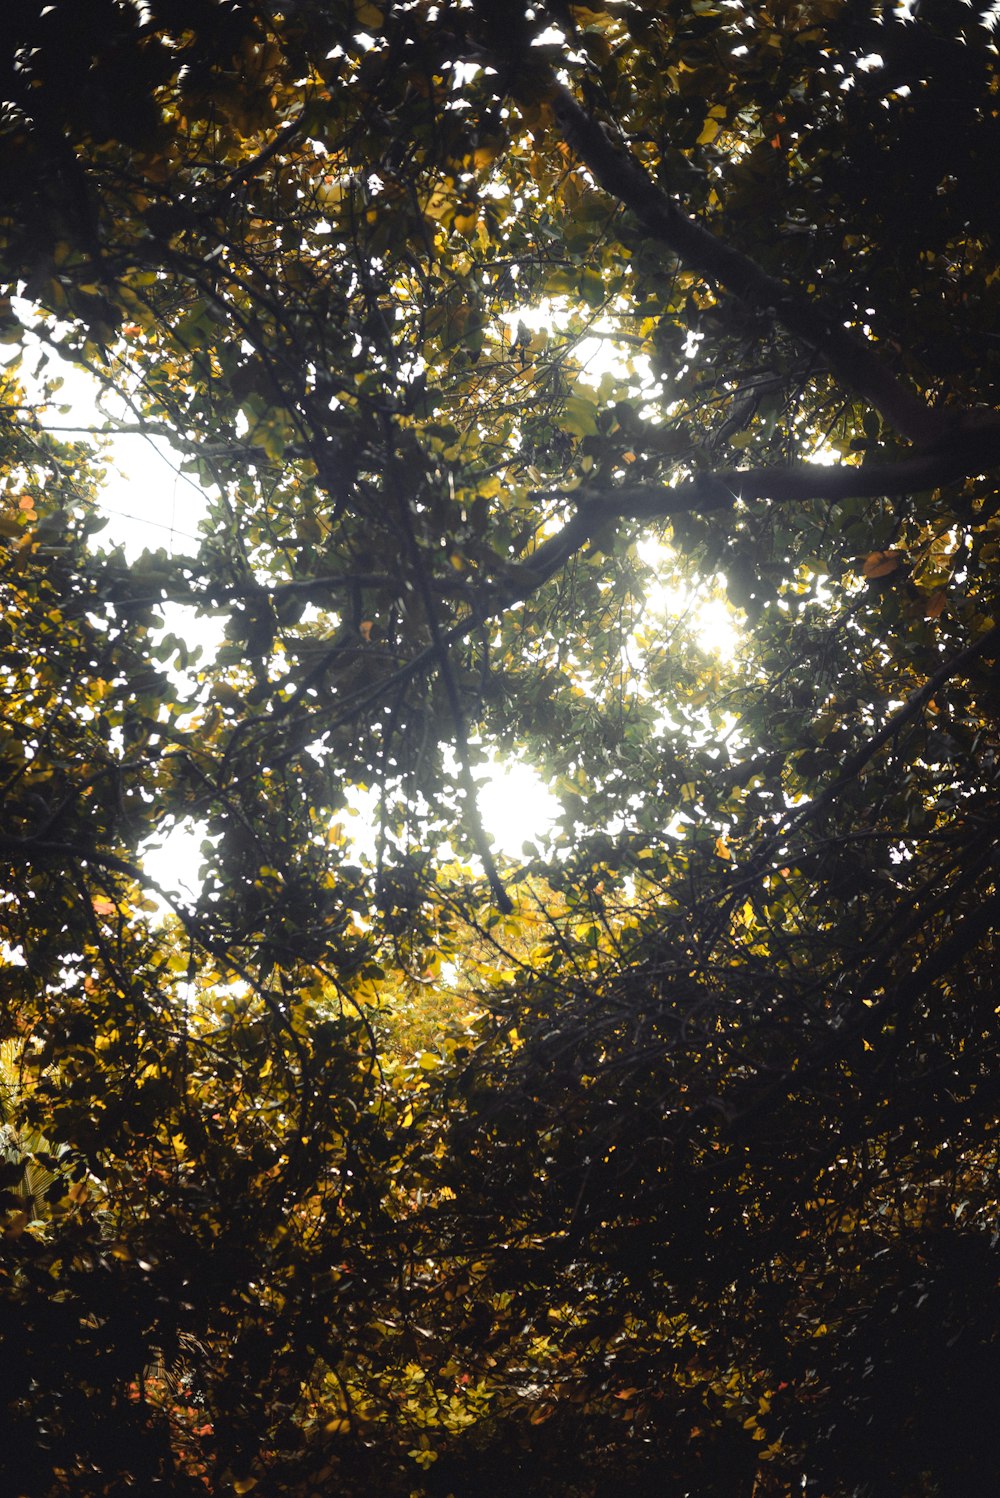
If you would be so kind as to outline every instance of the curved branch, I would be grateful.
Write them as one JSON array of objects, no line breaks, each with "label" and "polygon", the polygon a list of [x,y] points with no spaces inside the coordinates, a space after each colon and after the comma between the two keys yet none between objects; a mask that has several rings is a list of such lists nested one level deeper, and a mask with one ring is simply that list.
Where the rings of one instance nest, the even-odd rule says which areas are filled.
[{"label": "curved branch", "polygon": [[575,550],[602,524],[615,519],[661,519],[689,511],[709,512],[765,498],[773,503],[800,503],[812,500],[835,502],[920,491],[967,479],[1000,466],[1000,428],[991,423],[961,429],[928,451],[893,463],[860,465],[804,463],[790,466],[724,470],[702,473],[669,486],[631,485],[590,495],[583,489],[566,494],[579,502],[579,512],[557,535],[544,542],[523,566],[550,576],[556,556],[568,557],[567,543]]},{"label": "curved branch", "polygon": [[[969,430],[934,450],[896,463],[859,466],[808,464],[779,468],[737,469],[699,474],[670,486],[629,486],[593,494],[578,490],[563,494],[579,506],[558,532],[545,539],[524,561],[514,565],[497,556],[495,570],[502,580],[467,589],[469,613],[384,680],[364,687],[343,701],[337,718],[325,722],[323,731],[327,734],[355,719],[394,688],[420,675],[440,659],[440,651],[462,640],[489,620],[518,605],[554,576],[604,526],[614,521],[663,519],[694,510],[703,513],[731,508],[736,502],[767,498],[773,503],[795,503],[818,499],[832,502],[902,493],[938,486],[978,474],[1000,464],[1000,432],[992,424],[979,431]],[[300,699],[293,696],[284,707],[287,714]],[[545,491],[548,499],[561,491]]]}]

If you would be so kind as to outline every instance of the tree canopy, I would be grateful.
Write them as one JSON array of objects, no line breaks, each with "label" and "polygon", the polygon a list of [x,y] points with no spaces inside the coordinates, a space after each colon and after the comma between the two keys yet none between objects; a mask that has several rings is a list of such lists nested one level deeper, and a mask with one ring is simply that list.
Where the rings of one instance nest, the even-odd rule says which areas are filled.
[{"label": "tree canopy", "polygon": [[[0,553],[3,819],[0,825],[0,1303],[3,1490],[22,1498],[245,1494],[536,1495],[939,1498],[980,1490],[997,1461],[997,960],[1000,734],[1000,209],[988,186],[1000,146],[994,6],[965,0],[537,3],[404,0],[8,0],[0,64]],[[127,558],[98,539],[108,438],[124,431],[164,440],[208,502],[198,545]],[[476,799],[490,765],[529,764],[560,800],[559,822],[512,858],[493,847]],[[204,839],[197,895],[158,889],[145,850],[179,825]],[[59,361],[87,369],[104,395],[93,433],[59,430]],[[698,642],[697,599],[725,600],[739,629],[732,656]],[[214,655],[164,623],[164,606],[224,636]],[[359,805],[371,808],[373,853],[351,831]]]}]

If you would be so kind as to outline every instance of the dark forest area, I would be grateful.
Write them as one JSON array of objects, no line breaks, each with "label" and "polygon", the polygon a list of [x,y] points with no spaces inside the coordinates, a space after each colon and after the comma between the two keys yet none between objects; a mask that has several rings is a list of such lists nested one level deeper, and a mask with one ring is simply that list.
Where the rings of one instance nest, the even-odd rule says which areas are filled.
[{"label": "dark forest area", "polygon": [[[994,5],[963,0],[686,0],[439,0],[5,0],[0,52],[0,1487],[11,1498],[619,1498],[970,1498],[996,1483],[1000,1423],[997,924],[1000,910],[1000,75]],[[133,553],[104,533],[109,479],[122,440],[160,452],[203,505],[199,533]],[[513,765],[556,806],[551,819],[510,798],[507,842],[484,811],[484,785]],[[154,870],[152,851],[179,833],[201,848],[186,893]],[[68,369],[94,389],[92,418],[80,423],[61,385]],[[129,507],[151,525],[164,519],[138,480]]]}]

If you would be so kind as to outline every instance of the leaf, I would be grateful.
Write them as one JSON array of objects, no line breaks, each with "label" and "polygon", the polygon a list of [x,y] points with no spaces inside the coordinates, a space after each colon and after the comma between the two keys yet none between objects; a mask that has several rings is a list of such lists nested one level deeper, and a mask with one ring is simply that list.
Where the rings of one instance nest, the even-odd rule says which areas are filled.
[{"label": "leaf", "polygon": [[869,553],[862,566],[862,576],[867,579],[876,579],[888,576],[897,571],[905,562],[905,553],[898,550],[888,550]]},{"label": "leaf", "polygon": [[594,308],[601,306],[607,294],[607,290],[604,279],[599,270],[588,268],[582,272],[579,281],[579,291],[588,305]]},{"label": "leaf", "polygon": [[3,1224],[3,1236],[8,1239],[16,1239],[20,1237],[31,1220],[29,1212],[22,1209],[11,1214]]},{"label": "leaf", "polygon": [[548,1421],[557,1412],[558,1406],[553,1403],[539,1404],[533,1409],[529,1418],[529,1423],[534,1426],[540,1425]]},{"label": "leaf", "polygon": [[592,401],[583,396],[572,396],[566,403],[561,418],[561,426],[581,439],[597,432],[597,408]]}]

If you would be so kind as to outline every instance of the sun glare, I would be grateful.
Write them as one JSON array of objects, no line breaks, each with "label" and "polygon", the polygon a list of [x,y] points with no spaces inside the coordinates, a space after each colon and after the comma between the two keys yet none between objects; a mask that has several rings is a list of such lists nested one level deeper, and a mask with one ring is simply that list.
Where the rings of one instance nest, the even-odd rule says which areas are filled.
[{"label": "sun glare", "polygon": [[[29,331],[25,336],[25,356],[18,374],[43,426],[70,441],[92,436],[106,440],[109,463],[97,506],[107,522],[97,543],[102,550],[120,546],[130,561],[147,549],[180,553],[190,551],[198,540],[198,528],[206,513],[207,498],[195,481],[180,470],[180,461],[163,440],[138,433],[108,433],[107,428],[128,423],[131,416],[121,401],[103,392],[96,378],[60,357],[57,351]],[[29,303],[13,298],[19,317],[30,326],[33,314]]]},{"label": "sun glare", "polygon": [[561,810],[559,803],[537,773],[527,764],[515,762],[505,766],[498,764],[481,786],[478,797],[478,803],[484,826],[496,849],[509,858],[519,859],[523,856],[524,844],[542,842],[548,837]]},{"label": "sun glare", "polygon": [[[684,621],[701,648],[725,661],[733,659],[740,644],[740,633],[737,617],[724,598],[709,593],[710,579],[691,586],[677,579],[660,578],[646,586],[647,609],[668,621]],[[637,549],[641,558],[648,566],[656,568],[669,562],[670,548],[654,537],[640,541]]]}]

